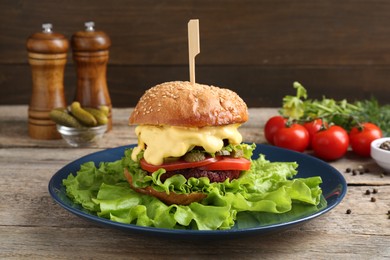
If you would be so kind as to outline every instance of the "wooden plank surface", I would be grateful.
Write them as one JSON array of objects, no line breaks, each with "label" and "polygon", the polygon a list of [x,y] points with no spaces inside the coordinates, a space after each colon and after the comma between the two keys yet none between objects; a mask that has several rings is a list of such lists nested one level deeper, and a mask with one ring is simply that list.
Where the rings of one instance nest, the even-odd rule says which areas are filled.
[{"label": "wooden plank surface", "polygon": [[[382,259],[390,257],[390,220],[387,213],[390,208],[390,175],[380,176],[381,170],[369,159],[362,160],[350,154],[342,160],[332,163],[348,181],[348,193],[340,205],[324,215],[302,225],[276,233],[263,236],[253,236],[212,241],[202,241],[156,237],[124,232],[99,226],[75,216],[54,203],[47,191],[47,185],[52,175],[66,164],[84,155],[107,148],[134,143],[134,128],[127,125],[127,120],[132,108],[114,109],[114,128],[98,146],[89,148],[70,148],[62,140],[50,141],[31,140],[27,135],[27,106],[0,106],[0,202],[0,259],[68,259],[72,258],[85,259],[154,259],[158,257],[162,259],[194,259],[205,258],[218,259],[222,258],[259,259],[284,259],[293,256],[299,259]],[[245,141],[264,143],[262,127],[269,116],[276,113],[276,109],[250,109],[251,118],[241,129]],[[354,176],[343,172],[346,167],[352,167],[356,165],[363,165],[371,169],[370,173]],[[378,189],[378,193],[369,195],[363,194],[368,190]],[[372,195],[376,198],[376,202],[371,202]],[[351,209],[351,214],[346,214],[347,209]]]},{"label": "wooden plank surface", "polygon": [[[88,20],[95,20],[97,29],[106,31],[112,40],[108,72],[108,81],[114,105],[118,107],[134,106],[142,91],[158,83],[173,80],[189,80],[188,71],[187,23],[190,18],[200,19],[201,52],[196,58],[198,82],[229,87],[239,92],[250,106],[280,106],[281,97],[289,91],[294,80],[300,81],[309,88],[314,97],[328,96],[338,98],[360,99],[374,95],[384,104],[390,102],[389,82],[390,68],[389,21],[390,3],[381,0],[365,1],[361,0],[297,1],[279,0],[275,1],[259,0],[195,1],[119,0],[109,6],[105,0],[69,1],[50,0],[32,1],[0,1],[0,93],[0,104],[28,104],[31,90],[30,70],[27,63],[26,38],[38,30],[43,22],[52,22],[56,31],[62,33],[69,39],[74,32],[83,29],[83,23]],[[76,82],[71,53],[69,49],[67,72],[65,78],[68,99],[73,99]]]},{"label": "wooden plank surface", "polygon": [[[390,80],[390,67],[337,67],[317,68],[246,66],[207,66],[197,66],[196,73],[197,82],[212,85],[229,88],[238,93],[250,107],[281,107],[283,96],[296,94],[292,86],[294,81],[298,81],[304,85],[308,92],[309,98],[320,99],[324,96],[338,100],[346,99],[351,102],[358,100],[368,99],[373,96],[382,104],[390,103],[390,94],[388,84]],[[128,107],[135,106],[138,100],[145,91],[151,87],[162,82],[178,80],[189,81],[188,66],[109,66],[107,83],[112,102],[115,107]],[[0,78],[5,80],[0,82],[0,104],[28,104],[32,93],[31,72],[28,65],[15,65],[9,66],[0,64]],[[64,82],[66,99],[70,104],[74,99],[77,81],[74,67],[69,65],[66,69]]]},{"label": "wooden plank surface", "polygon": [[94,19],[97,29],[106,31],[112,39],[111,63],[115,65],[129,64],[134,65],[182,65],[188,63],[187,22],[192,18],[200,19],[201,54],[197,59],[197,64],[221,65],[285,65],[309,66],[318,65],[323,66],[346,65],[389,65],[390,59],[388,41],[390,29],[387,25],[389,19],[390,3],[378,0],[368,2],[363,0],[349,0],[343,1],[331,0],[318,2],[308,0],[293,2],[287,0],[265,1],[248,0],[186,1],[156,1],[118,0],[109,6],[105,0],[69,1],[51,0],[31,1],[1,1],[0,6],[0,53],[3,63],[26,63],[25,42],[26,38],[33,33],[40,30],[43,22],[52,22],[55,30],[70,38],[73,33],[84,28],[84,22]]}]

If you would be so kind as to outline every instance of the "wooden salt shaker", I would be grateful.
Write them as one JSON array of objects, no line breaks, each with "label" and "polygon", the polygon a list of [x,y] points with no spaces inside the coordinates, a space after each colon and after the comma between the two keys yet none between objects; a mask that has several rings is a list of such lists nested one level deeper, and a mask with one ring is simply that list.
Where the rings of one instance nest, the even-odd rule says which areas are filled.
[{"label": "wooden salt shaker", "polygon": [[61,137],[56,128],[56,124],[50,119],[49,114],[52,109],[58,107],[65,107],[66,103],[64,95],[64,87],[63,82],[64,76],[64,72],[69,44],[68,40],[61,34],[53,32],[51,24],[42,24],[43,31],[31,35],[27,40],[28,59],[32,72],[32,94],[28,111],[28,130],[30,138],[39,139],[60,139]]},{"label": "wooden salt shaker", "polygon": [[79,31],[73,34],[71,41],[73,52],[73,58],[76,66],[77,74],[77,86],[75,98],[75,101],[79,101],[82,107],[92,107],[97,108],[102,105],[105,105],[109,107],[108,125],[108,130],[112,130],[112,106],[107,84],[106,74],[109,55],[109,48],[111,45],[111,41],[107,34],[102,31],[95,31],[93,22],[85,22],[85,31]]}]

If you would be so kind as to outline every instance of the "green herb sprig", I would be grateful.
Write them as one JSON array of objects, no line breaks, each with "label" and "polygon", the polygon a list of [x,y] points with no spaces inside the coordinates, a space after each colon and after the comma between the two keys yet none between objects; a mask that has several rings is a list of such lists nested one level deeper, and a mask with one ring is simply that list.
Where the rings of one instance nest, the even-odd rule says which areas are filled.
[{"label": "green herb sprig", "polygon": [[286,95],[283,99],[282,109],[279,111],[281,115],[290,119],[290,120],[303,121],[309,121],[320,118],[326,122],[340,126],[349,131],[353,127],[365,122],[370,122],[379,126],[383,132],[383,136],[389,136],[390,132],[390,105],[381,106],[373,96],[370,100],[364,100],[351,103],[344,99],[339,101],[323,96],[321,100],[313,99],[308,99],[307,90],[298,82],[294,82],[293,86],[296,90],[296,96]]},{"label": "green herb sprig", "polygon": [[390,106],[389,104],[381,106],[377,100],[373,97],[368,100],[364,100],[356,102],[356,106],[360,109],[352,115],[359,119],[360,122],[370,122],[375,124],[380,127],[384,136],[390,136]]}]

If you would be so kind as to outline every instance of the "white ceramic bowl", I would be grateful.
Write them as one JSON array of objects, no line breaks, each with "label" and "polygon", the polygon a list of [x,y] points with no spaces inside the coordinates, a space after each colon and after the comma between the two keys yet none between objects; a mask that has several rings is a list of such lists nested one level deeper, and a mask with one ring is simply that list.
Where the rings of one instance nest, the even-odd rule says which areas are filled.
[{"label": "white ceramic bowl", "polygon": [[385,142],[388,141],[390,142],[390,137],[383,137],[385,138],[381,138],[374,140],[371,144],[371,156],[376,162],[379,166],[383,168],[386,172],[390,172],[390,150],[387,150],[380,148],[380,145]]},{"label": "white ceramic bowl", "polygon": [[107,125],[103,125],[94,127],[76,128],[68,127],[60,125],[57,125],[57,129],[60,134],[61,134],[63,138],[70,146],[77,147],[90,146],[96,144],[103,136],[107,129]]}]

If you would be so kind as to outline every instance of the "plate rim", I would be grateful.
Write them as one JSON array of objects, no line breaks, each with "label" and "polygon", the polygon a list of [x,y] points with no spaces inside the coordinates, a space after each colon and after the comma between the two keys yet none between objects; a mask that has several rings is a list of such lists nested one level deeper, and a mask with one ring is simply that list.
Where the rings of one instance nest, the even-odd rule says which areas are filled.
[{"label": "plate rim", "polygon": [[[301,153],[270,145],[256,143],[256,149],[264,148],[285,153],[290,153],[303,159],[308,158],[327,167],[334,174],[335,174],[340,182],[337,184],[341,185],[341,191],[334,202],[329,205],[327,197],[324,196],[328,203],[326,207],[312,214],[291,221],[247,228],[238,229],[216,230],[202,230],[174,229],[139,226],[135,224],[128,224],[117,222],[90,214],[74,207],[62,201],[58,194],[59,190],[57,185],[54,184],[62,175],[71,173],[64,173],[65,170],[75,164],[80,165],[85,162],[94,160],[92,158],[103,154],[118,151],[123,151],[128,148],[134,147],[137,144],[132,144],[109,148],[88,154],[76,159],[60,168],[57,172],[52,175],[48,184],[48,191],[53,200],[64,209],[81,218],[86,219],[94,223],[108,227],[129,231],[146,234],[180,237],[184,236],[188,237],[196,237],[200,236],[205,237],[227,237],[241,235],[246,235],[271,232],[289,228],[289,227],[304,223],[320,216],[328,212],[337,206],[344,198],[347,192],[347,183],[343,175],[331,165],[326,162],[308,154]],[[265,153],[266,159],[268,154]]]}]

